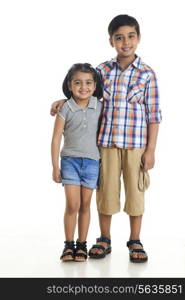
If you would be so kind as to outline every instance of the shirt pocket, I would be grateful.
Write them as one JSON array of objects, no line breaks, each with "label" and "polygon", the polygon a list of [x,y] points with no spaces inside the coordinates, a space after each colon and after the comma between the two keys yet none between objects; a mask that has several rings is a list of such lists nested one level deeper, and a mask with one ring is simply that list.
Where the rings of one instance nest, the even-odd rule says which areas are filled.
[{"label": "shirt pocket", "polygon": [[127,95],[127,101],[130,103],[143,103],[144,101],[144,96],[145,84],[143,83],[140,83],[136,84],[131,84],[129,87],[129,89]]}]

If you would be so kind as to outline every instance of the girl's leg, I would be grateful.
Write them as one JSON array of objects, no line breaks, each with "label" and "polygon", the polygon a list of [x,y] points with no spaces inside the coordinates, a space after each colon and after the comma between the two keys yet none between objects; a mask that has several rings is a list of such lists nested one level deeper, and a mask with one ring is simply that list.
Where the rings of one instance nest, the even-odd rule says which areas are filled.
[{"label": "girl's leg", "polygon": [[74,235],[76,224],[76,220],[77,214],[79,210],[80,206],[80,197],[81,199],[80,192],[80,186],[72,185],[65,185],[66,205],[66,207],[64,215],[64,227],[66,239],[70,241],[74,239]]},{"label": "girl's leg", "polygon": [[78,227],[79,239],[78,237],[79,242],[81,242],[86,241],[90,220],[90,204],[93,191],[94,190],[81,186],[81,200],[79,212],[78,221]]},{"label": "girl's leg", "polygon": [[[78,250],[77,249],[75,257],[75,261],[82,262],[80,261],[85,261],[87,257],[86,240],[89,227],[90,219],[90,204],[93,190],[85,187],[81,186],[81,203],[79,211],[78,220],[78,230],[79,236],[78,240],[77,247],[78,248],[78,244],[81,245],[79,248],[82,248]],[[78,253],[81,253],[85,255],[86,256],[78,256]]]},{"label": "girl's leg", "polygon": [[[80,205],[80,186],[72,185],[65,185],[66,205],[66,207],[64,215],[64,228],[66,240],[68,243],[66,243],[65,247],[61,256],[62,261],[69,261],[73,260],[73,258],[74,250],[71,249],[75,246],[68,248],[67,246],[70,241],[70,244],[74,243],[74,235],[76,224],[76,218]],[[65,252],[71,253],[71,255],[69,254],[70,255],[65,254]]]}]

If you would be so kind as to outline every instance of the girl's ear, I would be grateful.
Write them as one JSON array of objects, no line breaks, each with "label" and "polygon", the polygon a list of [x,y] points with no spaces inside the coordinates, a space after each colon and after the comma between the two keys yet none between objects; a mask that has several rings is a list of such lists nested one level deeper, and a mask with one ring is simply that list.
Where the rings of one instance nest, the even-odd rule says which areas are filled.
[{"label": "girl's ear", "polygon": [[67,85],[69,90],[71,91],[71,84],[68,80]]}]

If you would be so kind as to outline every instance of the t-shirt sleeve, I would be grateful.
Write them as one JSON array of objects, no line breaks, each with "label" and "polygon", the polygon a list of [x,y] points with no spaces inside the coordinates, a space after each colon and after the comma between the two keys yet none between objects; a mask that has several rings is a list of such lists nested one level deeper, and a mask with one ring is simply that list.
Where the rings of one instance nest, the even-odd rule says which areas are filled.
[{"label": "t-shirt sleeve", "polygon": [[67,105],[66,101],[60,109],[58,113],[58,115],[64,119],[65,120],[66,120],[68,111],[68,103]]}]

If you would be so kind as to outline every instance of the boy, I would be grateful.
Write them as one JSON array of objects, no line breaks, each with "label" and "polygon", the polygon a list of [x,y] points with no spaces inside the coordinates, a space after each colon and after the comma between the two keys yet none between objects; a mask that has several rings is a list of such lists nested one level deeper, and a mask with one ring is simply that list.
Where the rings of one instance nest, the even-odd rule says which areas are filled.
[{"label": "boy", "polygon": [[[120,211],[120,181],[122,171],[125,190],[125,202],[124,211],[129,215],[130,223],[130,236],[126,246],[129,248],[130,261],[135,262],[145,262],[148,258],[140,241],[140,236],[142,217],[144,210],[144,191],[149,184],[147,170],[153,168],[154,164],[154,157],[157,139],[159,124],[161,120],[161,112],[159,106],[158,88],[155,74],[153,70],[148,66],[135,54],[140,38],[140,30],[139,25],[136,19],[127,15],[117,15],[110,23],[108,27],[111,47],[114,47],[117,53],[117,57],[111,60],[100,64],[97,69],[103,81],[103,103],[104,107],[98,140],[98,144],[100,148],[101,160],[102,164],[100,172],[100,187],[97,191],[97,206],[99,214],[99,221],[101,233],[101,237],[97,239],[97,243],[90,249],[89,254],[90,258],[102,258],[111,252],[110,227],[112,215]],[[52,104],[51,114],[55,114],[58,106],[62,103],[58,101]]]}]

